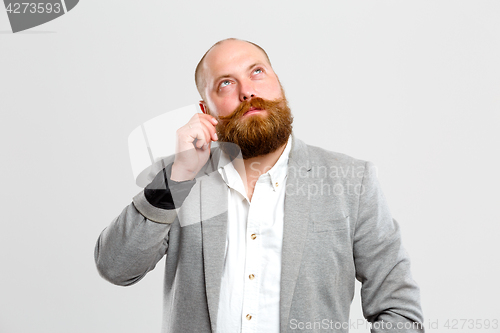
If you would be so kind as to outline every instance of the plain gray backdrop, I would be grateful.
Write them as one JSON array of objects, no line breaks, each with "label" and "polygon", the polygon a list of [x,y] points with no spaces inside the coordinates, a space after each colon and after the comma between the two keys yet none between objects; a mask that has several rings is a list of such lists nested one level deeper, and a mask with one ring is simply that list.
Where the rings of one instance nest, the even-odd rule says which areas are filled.
[{"label": "plain gray backdrop", "polygon": [[[117,287],[103,280],[95,269],[93,251],[98,235],[140,190],[134,183],[127,150],[127,135],[143,122],[168,111],[199,101],[194,82],[194,69],[201,56],[215,42],[228,36],[251,40],[266,49],[291,103],[295,134],[308,143],[374,162],[393,214],[401,225],[404,244],[411,256],[413,275],[421,287],[425,324],[438,321],[439,328],[427,331],[444,332],[446,320],[500,320],[499,258],[500,216],[499,208],[500,52],[500,1],[256,1],[252,2],[220,1],[85,1],[60,18],[22,33],[12,35],[4,7],[0,8],[1,214],[0,249],[0,333],[159,332],[161,326],[163,259],[142,281],[131,287]],[[352,304],[352,321],[362,318],[359,290]],[[452,332],[499,332],[499,329],[470,329],[466,327]],[[368,332],[362,326],[352,332]]]}]

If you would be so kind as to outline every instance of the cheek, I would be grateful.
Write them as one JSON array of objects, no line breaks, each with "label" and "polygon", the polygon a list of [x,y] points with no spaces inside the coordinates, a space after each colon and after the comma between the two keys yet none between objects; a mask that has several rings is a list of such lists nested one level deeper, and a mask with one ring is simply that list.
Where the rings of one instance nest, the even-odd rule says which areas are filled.
[{"label": "cheek", "polygon": [[273,83],[275,82],[271,83],[266,87],[267,93],[268,91],[269,95],[268,99],[273,100],[278,99],[283,97],[281,87],[279,83]]},{"label": "cheek", "polygon": [[214,103],[213,107],[214,107],[215,112],[212,113],[214,113],[218,116],[227,116],[231,114],[239,105],[239,100],[226,99],[222,99]]},{"label": "cheek", "polygon": [[224,114],[222,115],[227,116],[233,113],[234,111],[239,105],[240,104],[239,101],[237,102],[228,102],[224,104],[223,110],[221,110]]}]

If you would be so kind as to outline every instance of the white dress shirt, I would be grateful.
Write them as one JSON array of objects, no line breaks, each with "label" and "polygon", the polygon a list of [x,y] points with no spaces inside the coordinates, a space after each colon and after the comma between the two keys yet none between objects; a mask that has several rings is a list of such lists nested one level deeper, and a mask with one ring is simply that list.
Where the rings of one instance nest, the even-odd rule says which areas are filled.
[{"label": "white dress shirt", "polygon": [[287,172],[288,158],[291,147],[291,136],[285,149],[276,163],[267,173],[261,175],[256,182],[251,202],[248,199],[243,181],[225,153],[221,158],[226,160],[218,170],[228,187],[228,219],[225,255],[221,284],[217,324],[217,333],[255,332],[278,333],[280,317],[279,312],[280,294],[281,261],[284,215],[284,206]]}]

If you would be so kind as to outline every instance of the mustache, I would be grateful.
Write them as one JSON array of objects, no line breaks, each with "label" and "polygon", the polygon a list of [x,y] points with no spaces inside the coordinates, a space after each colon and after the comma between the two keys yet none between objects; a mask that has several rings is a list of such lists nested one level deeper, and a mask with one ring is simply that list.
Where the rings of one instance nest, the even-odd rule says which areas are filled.
[{"label": "mustache", "polygon": [[255,97],[250,100],[242,102],[230,115],[224,116],[219,116],[219,120],[225,122],[241,118],[244,114],[250,110],[250,108],[254,108],[264,110],[269,110],[277,107],[281,105],[285,100],[282,98],[274,100],[266,100],[259,97]]}]

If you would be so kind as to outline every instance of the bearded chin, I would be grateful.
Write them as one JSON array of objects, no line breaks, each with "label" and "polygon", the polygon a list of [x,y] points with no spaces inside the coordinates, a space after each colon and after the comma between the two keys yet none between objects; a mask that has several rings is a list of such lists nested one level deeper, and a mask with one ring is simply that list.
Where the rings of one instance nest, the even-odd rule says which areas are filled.
[{"label": "bearded chin", "polygon": [[266,114],[257,114],[243,117],[244,112],[234,112],[239,113],[239,117],[233,117],[220,121],[216,128],[220,144],[221,149],[233,158],[234,158],[241,152],[243,159],[248,159],[269,154],[286,144],[287,141],[292,132],[292,126],[293,118],[285,98],[275,101],[268,101],[259,99],[255,103],[251,101],[246,105],[239,106],[239,110],[243,110],[255,105],[266,110]]}]

